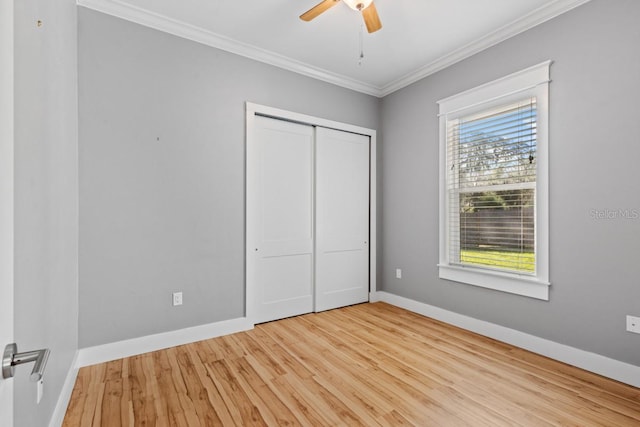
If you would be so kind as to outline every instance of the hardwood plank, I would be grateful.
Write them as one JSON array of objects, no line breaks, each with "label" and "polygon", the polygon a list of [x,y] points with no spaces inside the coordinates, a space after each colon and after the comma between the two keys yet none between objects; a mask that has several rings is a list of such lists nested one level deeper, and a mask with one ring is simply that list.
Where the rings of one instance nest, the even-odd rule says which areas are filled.
[{"label": "hardwood plank", "polygon": [[[152,353],[153,357],[145,358],[145,364],[148,382],[151,388],[150,392],[153,396],[154,407],[162,413],[158,415],[158,422],[172,426],[185,427],[189,426],[187,418],[180,401],[180,393],[182,384],[174,382],[174,373],[169,362],[167,352],[162,351]],[[166,391],[160,395],[160,390]]]},{"label": "hardwood plank", "polygon": [[[296,388],[297,383],[293,385],[289,379],[291,375],[286,375],[271,380],[267,383],[272,390],[291,411],[301,423],[303,425],[313,426],[330,425],[332,424],[331,420],[326,418],[326,414],[322,414],[319,406],[315,404],[315,400],[312,395],[310,399],[308,393],[301,394],[299,389]],[[311,378],[304,378],[303,381],[309,381]]]},{"label": "hardwood plank", "polygon": [[[205,361],[200,358],[201,354],[198,349],[202,342],[198,342],[184,346],[191,356],[193,361],[194,375],[197,375],[202,387],[200,394],[200,398],[204,401],[206,395],[206,400],[215,414],[210,414],[212,425],[232,425],[233,421],[232,417],[214,383],[209,375],[205,365]],[[206,404],[202,401],[202,405]]]},{"label": "hardwood plank", "polygon": [[129,373],[129,359],[120,359],[120,367],[119,378],[121,382],[121,389],[119,405],[120,411],[119,415],[120,419],[120,425],[124,427],[133,427],[134,423],[132,418],[133,414],[132,408],[130,384]]},{"label": "hardwood plank", "polygon": [[[78,375],[72,393],[65,416],[65,420],[68,425],[80,425],[80,421],[82,416],[87,398],[89,385],[86,384],[89,380],[86,375]],[[83,372],[90,368],[83,368],[80,370]],[[86,411],[90,411],[91,409],[87,407]]]},{"label": "hardwood plank", "polygon": [[[289,353],[279,342],[264,331],[263,325],[257,325],[253,331],[247,337],[260,345],[264,349],[266,354],[284,368],[285,373],[291,372],[301,378],[307,378],[313,376],[313,371],[311,370],[298,359]],[[252,361],[253,353],[247,356],[249,361]],[[269,369],[272,364],[270,363],[264,368]],[[273,376],[280,373],[273,371]],[[254,369],[259,370],[255,365]]]},{"label": "hardwood plank", "polygon": [[235,377],[227,360],[222,360],[211,363],[208,367],[217,387],[221,390],[221,395],[234,420],[236,425],[267,425],[254,402],[252,402]]},{"label": "hardwood plank", "polygon": [[257,325],[253,330],[84,368],[79,371],[63,426],[194,426],[295,425],[310,426],[333,425],[400,426],[404,425],[481,426],[640,426],[640,390],[529,352],[384,303],[364,304]]},{"label": "hardwood plank", "polygon": [[102,406],[102,418],[112,420],[119,420],[121,423],[121,408],[122,386],[122,379],[118,378],[119,379],[107,380],[105,384],[105,388]]},{"label": "hardwood plank", "polygon": [[244,358],[239,358],[229,362],[238,382],[249,398],[255,405],[265,421],[267,425],[287,426],[300,424],[294,414],[264,382],[248,361]]},{"label": "hardwood plank", "polygon": [[88,418],[83,417],[83,425],[100,426],[102,422],[101,423],[102,417],[102,406],[105,388],[106,384],[97,384],[96,387],[97,391],[96,398],[97,403],[95,407],[95,410],[92,417],[86,417]]},{"label": "hardwood plank", "polygon": [[176,348],[176,352],[172,358],[170,353],[170,360],[175,359],[172,365],[173,371],[181,373],[181,379],[184,386],[183,392],[180,396],[181,405],[185,410],[187,420],[190,426],[202,425],[203,426],[209,426],[220,425],[221,421],[217,415],[215,410],[209,403],[207,389],[203,384],[202,379],[198,374],[196,367],[199,363],[199,359],[193,359],[186,346],[181,346]]},{"label": "hardwood plank", "polygon": [[147,387],[147,381],[143,365],[143,360],[147,359],[150,355],[135,356],[129,359],[130,379],[131,394],[133,402],[134,412],[134,419],[137,425],[156,425],[157,414],[154,408],[153,399],[153,393],[151,389]]}]

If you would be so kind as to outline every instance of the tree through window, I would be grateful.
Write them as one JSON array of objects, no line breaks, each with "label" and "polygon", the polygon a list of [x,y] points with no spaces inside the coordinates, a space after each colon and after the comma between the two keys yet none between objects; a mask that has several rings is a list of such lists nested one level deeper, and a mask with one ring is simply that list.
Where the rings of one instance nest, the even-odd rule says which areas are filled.
[{"label": "tree through window", "polygon": [[535,272],[535,228],[536,128],[536,102],[534,97],[518,103],[505,106],[478,114],[453,120],[447,123],[447,145],[450,170],[449,189],[450,205],[458,207],[451,211],[451,223],[458,226],[450,226],[450,259],[454,262],[527,273]]}]

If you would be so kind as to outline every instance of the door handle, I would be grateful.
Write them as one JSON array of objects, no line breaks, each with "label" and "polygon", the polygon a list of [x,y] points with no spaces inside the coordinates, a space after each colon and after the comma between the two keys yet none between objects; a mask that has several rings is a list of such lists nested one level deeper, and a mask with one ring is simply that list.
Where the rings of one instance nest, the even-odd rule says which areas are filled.
[{"label": "door handle", "polygon": [[41,380],[44,374],[44,372],[50,353],[50,349],[44,349],[19,353],[17,351],[17,345],[14,343],[6,345],[2,361],[2,375],[4,379],[12,378],[14,376],[15,366],[28,363],[35,362],[32,372],[30,376],[31,381],[36,382]]}]

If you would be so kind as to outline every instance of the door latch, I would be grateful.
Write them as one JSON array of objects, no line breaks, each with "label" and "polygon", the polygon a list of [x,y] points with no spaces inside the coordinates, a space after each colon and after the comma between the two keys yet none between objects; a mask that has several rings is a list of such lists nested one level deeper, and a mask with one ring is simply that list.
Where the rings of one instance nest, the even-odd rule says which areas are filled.
[{"label": "door latch", "polygon": [[17,351],[17,345],[14,343],[6,345],[2,361],[2,375],[4,379],[12,378],[14,376],[15,366],[28,363],[35,362],[30,378],[31,381],[36,382],[41,380],[44,374],[44,372],[50,353],[50,349],[44,349],[19,353]]}]

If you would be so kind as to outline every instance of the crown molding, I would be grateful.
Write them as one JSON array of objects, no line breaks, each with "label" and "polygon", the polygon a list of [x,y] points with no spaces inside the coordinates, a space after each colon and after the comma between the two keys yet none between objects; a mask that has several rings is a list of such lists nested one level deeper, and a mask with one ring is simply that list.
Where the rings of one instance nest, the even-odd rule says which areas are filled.
[{"label": "crown molding", "polygon": [[556,0],[555,2],[543,6],[516,20],[442,57],[402,77],[387,84],[380,88],[380,96],[383,97],[450,66],[486,49],[549,20],[590,1],[591,0]]},{"label": "crown molding", "polygon": [[541,7],[522,17],[412,72],[383,86],[373,85],[336,73],[263,49],[227,37],[175,19],[133,6],[119,0],[77,0],[78,5],[177,36],[274,66],[309,77],[359,92],[381,98],[516,35],[590,1],[591,0],[558,0]]},{"label": "crown molding", "polygon": [[77,0],[77,5],[116,17],[209,46],[271,65],[309,77],[373,96],[380,97],[380,88],[343,75],[338,74],[267,50],[256,47],[172,18],[130,5],[124,2],[116,0]]}]

